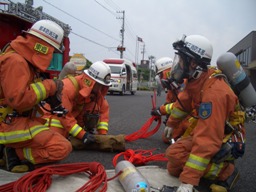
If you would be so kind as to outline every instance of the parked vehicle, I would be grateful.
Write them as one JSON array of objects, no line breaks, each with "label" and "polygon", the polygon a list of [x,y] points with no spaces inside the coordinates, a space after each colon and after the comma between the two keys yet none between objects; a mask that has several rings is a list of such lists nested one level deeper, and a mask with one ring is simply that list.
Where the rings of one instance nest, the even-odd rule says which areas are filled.
[{"label": "parked vehicle", "polygon": [[54,53],[52,61],[48,69],[44,75],[48,78],[56,78],[62,69],[65,63],[69,61],[70,42],[68,36],[71,31],[71,27],[67,24],[66,24],[55,18],[47,14],[42,11],[43,7],[33,8],[33,0],[29,0],[25,1],[25,4],[21,3],[15,3],[9,0],[8,2],[0,2],[0,31],[1,35],[0,42],[0,54],[8,44],[19,35],[21,35],[22,31],[26,31],[28,29],[37,21],[42,19],[46,19],[51,20],[55,22],[61,26],[64,30],[64,37],[63,44],[66,50],[62,53]]},{"label": "parked vehicle", "polygon": [[109,89],[109,93],[112,94],[117,91],[120,95],[124,95],[128,90],[133,96],[136,92],[138,87],[138,79],[136,65],[130,61],[125,59],[114,58],[104,59],[103,61],[110,66],[111,70],[111,80],[112,84]]}]

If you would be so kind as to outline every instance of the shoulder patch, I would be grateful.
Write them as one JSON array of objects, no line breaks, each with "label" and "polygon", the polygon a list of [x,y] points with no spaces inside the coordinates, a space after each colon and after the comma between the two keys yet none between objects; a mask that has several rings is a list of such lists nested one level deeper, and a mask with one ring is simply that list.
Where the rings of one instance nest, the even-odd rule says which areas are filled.
[{"label": "shoulder patch", "polygon": [[199,109],[199,117],[203,119],[206,119],[211,116],[212,112],[212,104],[211,102],[207,102],[205,103],[201,103]]},{"label": "shoulder patch", "polygon": [[92,83],[89,79],[85,79],[84,82],[89,88],[91,84]]},{"label": "shoulder patch", "polygon": [[34,47],[34,51],[35,50],[43,54],[47,54],[48,52],[48,47],[39,43],[36,43]]}]

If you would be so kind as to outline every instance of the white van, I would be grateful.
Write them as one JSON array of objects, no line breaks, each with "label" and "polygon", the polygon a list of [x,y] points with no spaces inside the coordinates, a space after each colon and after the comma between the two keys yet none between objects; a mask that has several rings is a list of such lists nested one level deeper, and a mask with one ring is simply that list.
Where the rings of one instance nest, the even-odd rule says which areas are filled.
[{"label": "white van", "polygon": [[138,86],[138,81],[137,70],[135,64],[130,61],[125,59],[115,58],[104,59],[103,61],[110,66],[111,70],[111,82],[112,84],[108,90],[110,94],[113,94],[113,92],[119,92],[120,95],[124,95],[128,90],[133,96],[137,90]]}]

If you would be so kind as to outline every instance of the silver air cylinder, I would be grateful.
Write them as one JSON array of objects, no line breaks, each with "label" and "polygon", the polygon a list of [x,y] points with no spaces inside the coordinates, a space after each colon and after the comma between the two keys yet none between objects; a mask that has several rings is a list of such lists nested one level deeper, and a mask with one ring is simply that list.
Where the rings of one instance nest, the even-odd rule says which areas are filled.
[{"label": "silver air cylinder", "polygon": [[122,172],[120,176],[119,175],[119,180],[125,191],[126,192],[150,192],[150,187],[148,181],[142,175],[135,167],[133,164],[128,161],[125,160],[118,162],[117,166],[116,164],[115,171],[117,175],[121,170]]},{"label": "silver air cylinder", "polygon": [[230,83],[232,88],[238,97],[242,105],[247,108],[256,105],[256,93],[248,77],[240,64],[240,63],[234,54],[230,52],[229,52],[222,54],[217,60],[217,66],[227,77]]}]

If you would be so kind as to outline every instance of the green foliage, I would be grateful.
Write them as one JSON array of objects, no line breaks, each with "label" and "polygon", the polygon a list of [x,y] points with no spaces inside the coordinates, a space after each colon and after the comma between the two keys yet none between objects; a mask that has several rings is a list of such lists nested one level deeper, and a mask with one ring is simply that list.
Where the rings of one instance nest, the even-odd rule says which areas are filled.
[{"label": "green foliage", "polygon": [[140,81],[144,80],[148,80],[149,78],[149,69],[141,68],[139,68],[138,71],[138,80]]}]

